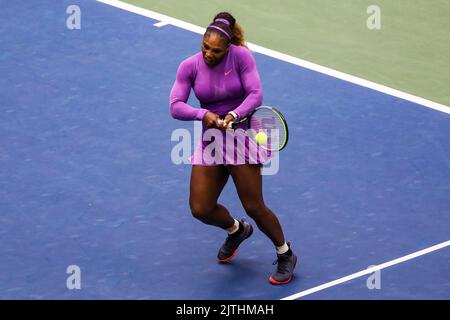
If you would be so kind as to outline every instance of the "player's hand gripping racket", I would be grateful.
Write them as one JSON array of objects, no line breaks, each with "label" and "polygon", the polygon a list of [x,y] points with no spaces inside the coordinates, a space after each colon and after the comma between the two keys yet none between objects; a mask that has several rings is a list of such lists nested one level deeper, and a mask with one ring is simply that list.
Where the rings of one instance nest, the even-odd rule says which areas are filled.
[{"label": "player's hand gripping racket", "polygon": [[228,127],[233,129],[236,128],[237,124],[246,122],[251,130],[247,130],[248,135],[262,148],[269,151],[280,151],[287,145],[288,139],[288,128],[287,123],[283,116],[276,108],[268,106],[261,106],[256,108],[253,112],[236,122],[229,122]]}]

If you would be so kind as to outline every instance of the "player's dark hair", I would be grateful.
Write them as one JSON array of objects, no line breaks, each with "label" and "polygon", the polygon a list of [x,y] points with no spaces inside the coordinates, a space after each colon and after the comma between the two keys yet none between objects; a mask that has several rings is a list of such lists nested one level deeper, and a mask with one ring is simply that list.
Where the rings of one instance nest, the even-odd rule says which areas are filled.
[{"label": "player's dark hair", "polygon": [[231,43],[235,45],[247,47],[246,42],[244,38],[244,32],[241,26],[237,23],[235,18],[231,14],[227,12],[219,12],[214,18],[212,23],[208,27],[206,33],[214,32],[220,35],[227,43]]}]

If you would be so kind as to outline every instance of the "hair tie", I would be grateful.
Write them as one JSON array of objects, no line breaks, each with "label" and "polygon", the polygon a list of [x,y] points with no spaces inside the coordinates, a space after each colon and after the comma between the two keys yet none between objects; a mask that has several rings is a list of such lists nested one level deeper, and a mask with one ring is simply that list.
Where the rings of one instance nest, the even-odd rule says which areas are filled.
[{"label": "hair tie", "polygon": [[218,18],[213,21],[215,22],[222,22],[227,25],[230,26],[230,22],[226,19],[220,18]]},{"label": "hair tie", "polygon": [[208,27],[208,28],[212,28],[216,29],[220,31],[224,34],[231,40],[231,36],[223,29],[217,26],[211,25],[209,26]]}]

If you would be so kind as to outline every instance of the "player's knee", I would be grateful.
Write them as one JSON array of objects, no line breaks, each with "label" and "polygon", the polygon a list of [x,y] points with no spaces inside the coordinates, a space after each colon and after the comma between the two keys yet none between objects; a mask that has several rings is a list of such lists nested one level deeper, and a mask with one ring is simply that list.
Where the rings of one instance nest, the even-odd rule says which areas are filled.
[{"label": "player's knee", "polygon": [[251,218],[256,219],[265,215],[267,211],[264,203],[263,202],[259,202],[253,201],[252,202],[244,203],[243,205],[246,212]]},{"label": "player's knee", "polygon": [[214,210],[214,206],[209,204],[207,204],[200,202],[190,201],[190,207],[192,216],[197,219],[202,220],[203,220],[208,217],[213,210]]}]

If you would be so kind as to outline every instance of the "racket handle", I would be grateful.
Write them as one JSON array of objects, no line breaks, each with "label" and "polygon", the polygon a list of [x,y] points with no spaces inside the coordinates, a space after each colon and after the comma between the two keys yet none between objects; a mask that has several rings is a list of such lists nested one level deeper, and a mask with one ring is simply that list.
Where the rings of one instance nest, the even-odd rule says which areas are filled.
[{"label": "racket handle", "polygon": [[228,129],[232,129],[234,124],[233,120],[232,122],[231,120],[228,124]]}]

